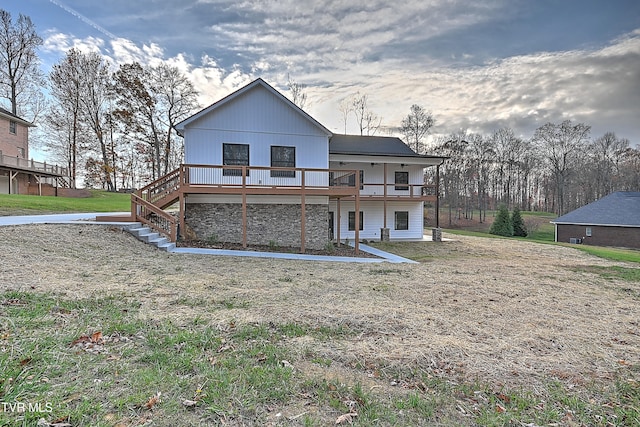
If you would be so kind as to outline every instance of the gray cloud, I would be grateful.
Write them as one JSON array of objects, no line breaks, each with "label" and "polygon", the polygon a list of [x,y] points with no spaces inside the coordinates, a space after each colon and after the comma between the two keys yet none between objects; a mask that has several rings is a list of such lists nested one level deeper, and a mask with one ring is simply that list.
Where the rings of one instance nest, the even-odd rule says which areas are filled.
[{"label": "gray cloud", "polygon": [[[579,22],[586,12],[565,7],[543,16],[528,3],[448,1],[443,0],[394,2],[375,0],[364,3],[354,0],[267,0],[263,1],[201,0],[184,3],[180,8],[170,7],[166,1],[156,1],[153,8],[132,4],[127,14],[109,14],[105,5],[98,23],[120,38],[106,42],[96,37],[79,38],[58,32],[47,36],[47,48],[52,51],[79,45],[87,49],[99,49],[119,61],[136,60],[147,63],[169,61],[188,73],[202,94],[202,103],[212,102],[259,76],[285,91],[287,74],[307,86],[310,103],[307,111],[332,130],[343,130],[338,106],[340,101],[357,90],[368,94],[370,106],[389,127],[397,126],[415,102],[434,112],[437,121],[436,132],[447,133],[465,129],[486,134],[506,125],[526,138],[541,124],[569,119],[591,124],[594,137],[610,130],[639,144],[640,132],[636,123],[640,114],[640,29],[609,42],[592,43],[584,33],[564,38],[558,49],[531,50],[531,46],[547,47],[554,36],[534,32],[563,25],[563,13]],[[560,50],[571,41],[580,47]],[[116,10],[131,2],[116,1]],[[80,12],[94,19],[86,8]],[[595,17],[585,22],[598,22]]]}]

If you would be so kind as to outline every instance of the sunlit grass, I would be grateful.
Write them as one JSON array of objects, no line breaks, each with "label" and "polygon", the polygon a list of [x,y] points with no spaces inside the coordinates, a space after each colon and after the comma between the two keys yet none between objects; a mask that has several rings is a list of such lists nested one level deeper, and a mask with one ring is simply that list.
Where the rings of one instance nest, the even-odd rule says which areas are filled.
[{"label": "sunlit grass", "polygon": [[19,195],[13,194],[9,195],[5,194],[0,194],[0,215],[22,215],[46,213],[100,212],[130,211],[130,195],[96,190],[91,190],[91,197],[85,198],[76,198],[45,196]]}]

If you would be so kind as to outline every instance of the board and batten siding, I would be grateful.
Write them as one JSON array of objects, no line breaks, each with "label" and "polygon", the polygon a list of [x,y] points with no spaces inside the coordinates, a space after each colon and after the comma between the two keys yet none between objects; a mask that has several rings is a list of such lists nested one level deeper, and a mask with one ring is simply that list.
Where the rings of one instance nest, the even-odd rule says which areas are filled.
[{"label": "board and batten siding", "polygon": [[[384,194],[384,166],[381,164],[359,163],[354,162],[342,164],[338,162],[330,162],[330,169],[353,170],[363,170],[363,181],[364,185],[360,193],[362,195],[376,195],[380,196]],[[409,195],[411,190],[395,190],[395,172],[409,172],[409,185],[422,185],[424,181],[424,170],[422,166],[418,165],[406,165],[403,167],[399,164],[387,164],[387,195],[393,196],[400,195]],[[414,187],[414,196],[418,189]]]},{"label": "board and batten siding", "polygon": [[[399,239],[418,239],[422,238],[424,233],[423,226],[423,212],[424,206],[423,202],[403,202],[389,201],[387,204],[387,226],[390,231],[390,239],[394,240]],[[380,201],[360,201],[360,210],[364,212],[363,217],[364,226],[359,235],[361,239],[380,240],[380,230],[383,226],[384,222],[384,204]],[[355,210],[355,202],[341,202],[340,209],[340,236],[341,240],[348,239],[352,241],[355,237],[355,231],[348,231],[348,213]],[[407,211],[409,214],[409,230],[395,230],[395,211]],[[334,218],[334,237],[336,237],[337,229],[337,202],[333,200],[329,200],[329,212],[333,212]]]},{"label": "board and batten siding", "polygon": [[[187,125],[184,130],[185,146],[185,164],[196,164],[222,165],[223,161],[222,147],[224,143],[249,144],[249,166],[271,166],[271,146],[287,146],[296,147],[296,168],[328,168],[328,135],[299,111],[263,87],[257,87],[218,107],[210,113]],[[329,181],[326,174],[317,178]]]}]

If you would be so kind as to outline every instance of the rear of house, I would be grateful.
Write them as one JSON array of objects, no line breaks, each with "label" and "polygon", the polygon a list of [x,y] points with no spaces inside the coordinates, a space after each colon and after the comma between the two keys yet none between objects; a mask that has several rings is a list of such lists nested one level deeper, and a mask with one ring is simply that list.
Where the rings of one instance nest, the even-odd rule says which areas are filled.
[{"label": "rear of house", "polygon": [[555,225],[555,242],[579,243],[598,246],[609,246],[633,248],[640,249],[640,192],[615,192],[603,198],[575,210],[552,221]]},{"label": "rear of house", "polygon": [[435,186],[424,185],[424,167],[441,165],[443,157],[418,155],[398,138],[335,135],[261,79],[258,79],[178,124],[175,129],[184,137],[185,163],[181,168],[179,197],[183,216],[180,222],[184,232],[201,239],[284,246],[298,246],[316,249],[324,248],[329,241],[369,239],[421,239],[423,235],[424,202],[437,200]]}]

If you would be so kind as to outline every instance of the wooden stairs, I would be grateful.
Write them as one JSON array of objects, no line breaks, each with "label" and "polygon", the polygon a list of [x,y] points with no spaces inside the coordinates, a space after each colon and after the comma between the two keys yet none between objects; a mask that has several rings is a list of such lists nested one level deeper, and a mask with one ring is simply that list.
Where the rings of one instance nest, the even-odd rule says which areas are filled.
[{"label": "wooden stairs", "polygon": [[96,221],[121,222],[135,222],[141,225],[127,229],[140,240],[151,243],[164,250],[169,250],[173,249],[180,233],[179,226],[179,217],[164,210],[180,201],[181,197],[182,168],[178,168],[144,187],[131,195],[131,215],[111,216],[102,216],[96,217]]}]

